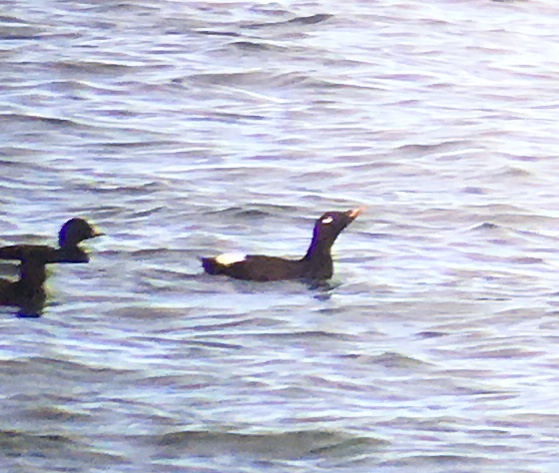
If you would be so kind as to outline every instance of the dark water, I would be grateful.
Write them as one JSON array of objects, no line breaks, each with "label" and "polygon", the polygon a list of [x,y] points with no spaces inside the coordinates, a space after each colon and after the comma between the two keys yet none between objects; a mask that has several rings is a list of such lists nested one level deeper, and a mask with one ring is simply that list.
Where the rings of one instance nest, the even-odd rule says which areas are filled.
[{"label": "dark water", "polygon": [[[107,235],[86,244],[92,256],[90,265],[52,265],[47,283],[48,299],[41,319],[19,319],[10,308],[0,308],[0,470],[7,472],[427,472],[556,472],[559,435],[559,239],[557,135],[559,84],[559,6],[548,0],[524,2],[458,1],[243,2],[53,1],[4,1],[0,7],[0,243],[53,242],[61,224],[73,215],[87,218]],[[327,210],[345,210],[364,204],[368,210],[342,234],[335,245],[336,273],[330,287],[311,289],[297,282],[257,284],[203,276],[197,257],[235,250],[300,257],[307,248],[314,219]],[[2,263],[1,276],[14,274],[14,266]]]}]

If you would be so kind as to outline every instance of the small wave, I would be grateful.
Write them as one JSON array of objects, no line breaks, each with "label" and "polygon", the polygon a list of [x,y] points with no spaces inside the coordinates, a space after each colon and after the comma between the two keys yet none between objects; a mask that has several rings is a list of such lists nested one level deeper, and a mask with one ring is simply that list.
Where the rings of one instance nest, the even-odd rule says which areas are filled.
[{"label": "small wave", "polygon": [[475,358],[486,359],[490,358],[499,359],[532,358],[541,355],[544,353],[543,351],[531,350],[519,348],[499,348],[493,349],[489,348],[487,349],[480,349],[480,350],[470,354],[470,358]]},{"label": "small wave", "polygon": [[64,448],[75,443],[67,437],[60,435],[54,434],[40,435],[28,434],[10,430],[2,430],[0,433],[0,443],[4,454],[7,450],[16,449],[19,447],[24,447],[27,449],[34,449],[49,450],[53,448]]},{"label": "small wave", "polygon": [[83,91],[99,93],[105,95],[122,95],[122,91],[118,90],[118,87],[114,87],[110,88],[106,86],[101,87],[100,85],[78,80],[55,80],[53,81],[45,82],[41,84],[34,85],[34,87],[45,87],[54,92],[75,94]]},{"label": "small wave", "polygon": [[486,190],[480,187],[474,186],[466,186],[460,191],[465,194],[478,195],[484,195],[488,193]]},{"label": "small wave", "polygon": [[195,30],[195,32],[203,35],[214,36],[222,36],[237,37],[241,37],[242,35],[238,33],[227,31],[206,30]]},{"label": "small wave", "polygon": [[16,17],[5,15],[0,14],[0,22],[4,23],[8,23],[25,24],[25,21],[20,19]]},{"label": "small wave", "polygon": [[259,333],[257,337],[280,338],[292,339],[319,340],[341,340],[346,341],[359,339],[359,337],[343,333],[335,332],[329,332],[316,330],[314,331],[297,331],[282,333]]},{"label": "small wave", "polygon": [[[108,186],[110,185],[101,186],[87,182],[77,182],[73,184],[73,189],[76,191],[82,191],[93,192],[101,194],[109,194],[130,196],[143,195],[148,195],[162,190],[162,184],[154,181],[142,183],[135,185]],[[146,216],[156,212],[163,207],[155,207],[152,209],[132,212],[131,215],[134,217]]]},{"label": "small wave", "polygon": [[532,175],[532,173],[525,169],[513,166],[504,166],[496,171],[492,176],[493,178],[510,177],[528,177]]},{"label": "small wave", "polygon": [[64,70],[88,74],[101,74],[108,75],[119,74],[135,67],[134,65],[111,63],[107,62],[85,61],[63,61],[59,62],[44,63],[45,68],[49,66],[58,71]]},{"label": "small wave", "polygon": [[316,14],[314,15],[294,18],[289,20],[277,22],[263,23],[253,23],[242,26],[247,29],[252,29],[270,27],[276,27],[298,25],[306,26],[307,25],[312,25],[326,21],[334,16],[330,14]]},{"label": "small wave", "polygon": [[0,40],[22,40],[39,39],[41,35],[41,31],[35,28],[27,26],[14,26],[10,27],[6,26],[0,26]]},{"label": "small wave", "polygon": [[158,320],[166,318],[174,319],[185,315],[185,309],[163,308],[158,308],[138,306],[129,306],[110,310],[106,314],[113,318],[122,319],[151,319]]},{"label": "small wave", "polygon": [[230,453],[237,455],[241,453],[252,455],[262,459],[287,459],[322,456],[326,454],[335,452],[338,457],[347,452],[354,455],[356,447],[363,452],[384,445],[384,441],[372,438],[356,437],[341,433],[314,430],[278,433],[251,434],[235,433],[217,433],[201,431],[187,431],[166,434],[152,438],[157,445],[167,448],[165,452],[161,452],[163,456],[178,454],[184,454],[185,450],[194,455],[211,456]]},{"label": "small wave", "polygon": [[355,358],[358,362],[369,364],[377,364],[389,368],[415,368],[420,365],[429,366],[429,364],[417,359],[393,352],[386,352],[378,356],[358,355],[345,355],[351,358]]},{"label": "small wave", "polygon": [[484,223],[477,225],[470,230],[478,231],[481,230],[481,231],[488,230],[495,230],[499,228],[500,228],[499,225],[492,223],[488,222],[484,222]]},{"label": "small wave", "polygon": [[279,74],[272,74],[256,70],[246,72],[233,72],[213,74],[196,74],[181,78],[172,79],[172,83],[182,87],[206,86],[210,85],[225,92],[229,92],[237,97],[241,94],[255,99],[282,104],[287,103],[284,99],[271,92],[271,87],[277,91],[284,89],[289,90],[307,89],[315,90],[319,89],[330,90],[334,89],[371,90],[377,90],[379,88],[351,82],[346,79],[342,82],[336,82],[325,79],[321,79],[297,72],[291,72]]},{"label": "small wave", "polygon": [[[495,461],[480,456],[476,457],[469,455],[465,456],[455,455],[419,455],[417,456],[411,456],[401,459],[384,462],[382,467],[402,467],[423,468],[419,471],[441,472],[444,471],[473,471],[469,469],[474,465],[489,464],[493,463],[496,465],[501,462]],[[466,470],[461,468],[469,468]],[[430,469],[423,469],[427,467]]]},{"label": "small wave", "polygon": [[0,123],[6,123],[6,125],[14,126],[15,123],[27,123],[34,122],[56,127],[74,127],[83,128],[84,125],[69,119],[65,119],[35,115],[18,114],[14,113],[10,113],[6,114],[0,114]]},{"label": "small wave", "polygon": [[266,52],[275,50],[278,51],[282,51],[288,49],[282,47],[266,44],[261,42],[247,41],[237,41],[229,44],[243,51],[254,52],[264,51]]},{"label": "small wave", "polygon": [[430,338],[437,338],[447,336],[448,334],[444,332],[436,331],[424,331],[417,333],[418,337],[427,339]]},{"label": "small wave", "polygon": [[516,263],[517,264],[541,264],[546,262],[542,258],[534,257],[518,257],[517,258],[513,258],[509,261]]},{"label": "small wave", "polygon": [[75,422],[86,422],[91,421],[93,417],[88,414],[72,412],[64,409],[46,406],[47,407],[35,406],[35,407],[28,409],[25,413],[24,417],[31,422],[51,421],[56,422],[64,422],[68,421]]},{"label": "small wave", "polygon": [[289,206],[275,205],[269,205],[261,204],[263,205],[254,206],[250,208],[246,208],[238,206],[229,207],[224,209],[215,210],[211,210],[205,213],[208,215],[218,214],[219,215],[242,219],[250,219],[275,216],[285,212],[292,212],[293,208]]},{"label": "small wave", "polygon": [[79,363],[66,361],[43,357],[31,357],[24,360],[9,360],[0,362],[0,374],[6,372],[24,374],[42,372],[46,370],[55,372],[59,378],[70,379],[77,379],[81,377],[88,382],[105,382],[113,379],[118,375],[127,373],[130,371],[110,368],[98,368],[92,367]]},{"label": "small wave", "polygon": [[257,70],[242,72],[212,73],[193,74],[183,79],[175,79],[173,83],[182,83],[183,81],[208,85],[234,85],[238,86],[243,85],[255,85],[264,84],[270,80],[270,75],[266,73]]},{"label": "small wave", "polygon": [[20,432],[13,430],[0,430],[0,444],[4,458],[2,459],[23,457],[28,458],[48,458],[50,462],[63,463],[67,466],[62,468],[48,468],[52,471],[79,471],[78,465],[102,465],[122,462],[122,458],[110,454],[93,451],[81,443],[66,436],[57,434],[33,434]]},{"label": "small wave", "polygon": [[451,141],[444,141],[439,143],[427,144],[407,144],[399,147],[394,150],[396,153],[408,155],[412,154],[416,157],[421,157],[438,152],[445,151],[445,152],[469,148],[471,146],[471,142],[464,140],[453,140]]}]

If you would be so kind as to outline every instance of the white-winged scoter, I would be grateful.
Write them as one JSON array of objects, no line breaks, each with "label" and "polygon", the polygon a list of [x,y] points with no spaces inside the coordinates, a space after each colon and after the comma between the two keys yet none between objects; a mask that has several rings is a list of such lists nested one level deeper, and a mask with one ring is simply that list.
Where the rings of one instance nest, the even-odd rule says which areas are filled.
[{"label": "white-winged scoter", "polygon": [[44,245],[15,245],[0,248],[0,259],[18,260],[22,261],[31,254],[36,261],[41,261],[45,264],[52,263],[87,263],[89,260],[89,255],[77,245],[84,240],[102,235],[102,233],[98,232],[86,221],[80,218],[72,218],[63,225],[59,233],[59,249]]},{"label": "white-winged scoter", "polygon": [[328,212],[322,215],[315,223],[312,241],[305,256],[301,259],[295,260],[263,255],[224,254],[213,258],[201,258],[202,264],[206,272],[212,275],[225,275],[237,279],[257,281],[262,282],[295,279],[311,280],[311,281],[331,279],[333,272],[333,263],[331,253],[331,248],[338,235],[361,213],[362,207],[345,212]]}]

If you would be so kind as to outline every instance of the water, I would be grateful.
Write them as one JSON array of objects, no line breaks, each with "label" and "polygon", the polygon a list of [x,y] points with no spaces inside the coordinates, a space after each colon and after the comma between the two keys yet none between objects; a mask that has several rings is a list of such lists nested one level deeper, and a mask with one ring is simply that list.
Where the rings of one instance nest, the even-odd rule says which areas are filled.
[{"label": "water", "polygon": [[[47,283],[48,299],[41,319],[19,319],[10,308],[0,308],[0,438],[2,471],[153,472],[556,472],[559,439],[558,242],[556,132],[559,84],[559,7],[550,0],[523,2],[460,1],[282,2],[6,1],[0,6],[0,244],[27,242],[54,243],[60,224],[75,215],[92,221],[107,236],[86,242],[92,257],[88,265],[52,265]],[[326,210],[348,210],[359,204],[368,208],[335,242],[335,276],[329,288],[310,289],[299,282],[256,284],[203,276],[198,258],[232,250],[301,257],[308,245],[314,220]],[[1,264],[2,276],[14,274],[13,264]]]}]

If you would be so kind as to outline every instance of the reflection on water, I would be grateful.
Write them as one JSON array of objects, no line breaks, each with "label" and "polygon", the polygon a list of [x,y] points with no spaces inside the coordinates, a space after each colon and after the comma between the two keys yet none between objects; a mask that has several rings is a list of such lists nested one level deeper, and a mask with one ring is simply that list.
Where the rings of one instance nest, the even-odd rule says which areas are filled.
[{"label": "reflection on water", "polygon": [[[541,0],[526,2],[346,2],[342,4],[277,3],[147,2],[8,2],[0,6],[0,168],[0,245],[50,243],[61,223],[76,215],[96,223],[106,235],[82,246],[92,256],[89,264],[49,264],[42,317],[32,321],[16,319],[17,306],[2,308],[0,441],[6,454],[0,463],[5,471],[238,471],[414,471],[555,472],[557,281],[559,230],[556,205],[557,44],[557,5]],[[317,214],[364,204],[369,208],[334,244],[335,279],[315,287],[294,280],[260,284],[204,275],[198,257],[236,251],[293,257],[304,254]],[[3,270],[4,288],[19,277]]]}]

